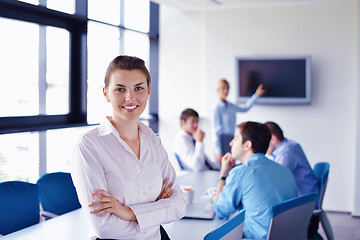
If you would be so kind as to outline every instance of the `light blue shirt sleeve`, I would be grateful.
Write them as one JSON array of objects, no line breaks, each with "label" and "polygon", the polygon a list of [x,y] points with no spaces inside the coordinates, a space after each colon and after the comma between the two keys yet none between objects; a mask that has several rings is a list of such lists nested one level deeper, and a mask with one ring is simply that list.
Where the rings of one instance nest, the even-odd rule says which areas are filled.
[{"label": "light blue shirt sleeve", "polygon": [[238,169],[234,170],[234,169],[229,172],[228,178],[227,176],[226,181],[226,183],[223,189],[214,205],[214,208],[216,213],[219,218],[227,218],[237,210],[241,208],[241,201],[242,197],[241,186],[241,180],[243,175],[243,171],[239,171]]},{"label": "light blue shirt sleeve", "polygon": [[246,104],[238,105],[233,105],[236,106],[236,112],[246,112],[251,109],[252,105],[253,106],[257,99],[258,98],[256,94],[254,94],[244,103]]}]

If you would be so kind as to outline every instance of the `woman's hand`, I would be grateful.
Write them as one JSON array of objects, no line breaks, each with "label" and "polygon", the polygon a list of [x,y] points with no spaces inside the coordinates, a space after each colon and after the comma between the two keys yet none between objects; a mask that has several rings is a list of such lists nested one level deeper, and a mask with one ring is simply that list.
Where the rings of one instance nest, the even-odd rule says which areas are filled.
[{"label": "woman's hand", "polygon": [[255,94],[257,97],[261,97],[265,92],[266,91],[263,87],[263,84],[259,84],[258,88],[256,90]]},{"label": "woman's hand", "polygon": [[121,219],[127,221],[133,220],[135,221],[137,220],[135,215],[131,209],[131,208],[121,205],[118,200],[113,197],[107,192],[104,190],[98,190],[94,192],[93,191],[92,196],[98,196],[87,206],[92,207],[93,207],[91,211],[89,212],[92,214],[96,214],[96,216],[102,216],[109,213],[113,213]]},{"label": "woman's hand", "polygon": [[157,201],[161,199],[165,199],[170,197],[173,193],[173,188],[172,190],[173,183],[168,184],[168,180],[166,177],[165,180],[163,182],[161,191],[159,195],[156,200]]}]

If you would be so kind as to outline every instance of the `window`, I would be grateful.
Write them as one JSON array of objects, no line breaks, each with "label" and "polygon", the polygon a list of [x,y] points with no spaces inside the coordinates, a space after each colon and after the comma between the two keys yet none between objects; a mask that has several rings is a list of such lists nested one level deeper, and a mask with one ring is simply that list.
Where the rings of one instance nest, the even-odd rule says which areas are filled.
[{"label": "window", "polygon": [[35,183],[39,176],[39,148],[38,133],[34,132],[35,133],[28,133],[6,134],[0,135],[0,182],[5,181],[16,180],[27,181]]},{"label": "window", "polygon": [[143,32],[149,32],[149,19],[150,7],[149,0],[127,0],[124,4],[124,26],[129,29],[132,29]]},{"label": "window", "polygon": [[63,29],[51,27],[47,27],[46,30],[46,95],[45,104],[46,102],[46,114],[54,115],[59,114],[69,114],[69,32]]},{"label": "window", "polygon": [[0,63],[1,67],[0,76],[0,117],[39,115],[38,80],[39,58],[39,26],[36,24],[2,18],[0,18],[0,28],[2,32],[0,40]]},{"label": "window", "polygon": [[[102,90],[105,71],[110,61],[119,54],[135,55],[145,60],[148,67],[154,66],[150,60],[157,62],[157,47],[154,55],[150,55],[150,41],[157,43],[157,33],[151,35],[150,20],[152,10],[152,21],[158,21],[158,5],[147,0],[107,0],[103,1],[93,0],[31,0],[15,1],[0,1],[0,28],[3,34],[0,40],[0,63],[2,67],[0,74],[0,142],[0,181],[19,180],[35,182],[43,173],[57,171],[69,171],[73,146],[81,134],[93,127],[88,125],[99,123],[105,115],[111,114],[111,109],[103,98]],[[149,106],[144,114],[145,122],[150,110]],[[157,94],[152,95],[152,99],[157,99]],[[153,77],[153,84],[158,80]]]},{"label": "window", "polygon": [[121,4],[122,0],[105,0],[101,1],[97,0],[88,0],[88,18],[94,20],[114,25],[120,25],[121,8]]},{"label": "window", "polygon": [[75,13],[75,0],[60,0],[62,1],[56,0],[46,0],[46,4],[47,8],[52,9],[66,13],[73,14]]},{"label": "window", "polygon": [[81,135],[90,130],[94,128],[94,126],[87,127],[69,128],[64,129],[48,130],[46,133],[46,168],[47,172],[55,172],[57,171],[70,172],[71,168],[72,155],[75,144],[77,143]]},{"label": "window", "polygon": [[89,22],[88,27],[88,84],[87,101],[88,123],[99,123],[104,116],[111,114],[111,109],[105,100],[102,91],[104,84],[104,80],[105,72],[110,61],[120,54],[120,32],[119,28],[95,22]]}]

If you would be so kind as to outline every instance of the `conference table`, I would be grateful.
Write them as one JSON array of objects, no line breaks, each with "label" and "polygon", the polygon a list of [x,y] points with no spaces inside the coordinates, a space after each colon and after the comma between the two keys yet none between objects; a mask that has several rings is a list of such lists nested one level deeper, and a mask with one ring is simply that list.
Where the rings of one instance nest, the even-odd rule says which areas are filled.
[{"label": "conference table", "polygon": [[[186,219],[182,219],[173,223],[165,224],[163,226],[171,239],[172,240],[199,240],[203,239],[206,234],[226,222],[224,219],[220,219],[216,217],[212,220]],[[195,189],[194,203],[201,203],[208,204],[211,199],[206,196],[206,192],[211,188],[217,186],[219,179],[219,171],[188,172],[177,172],[177,177],[178,181],[181,186],[190,186]]]},{"label": "conference table", "polygon": [[[73,211],[18,231],[0,238],[2,240],[12,240],[16,239],[33,240],[65,240],[88,240],[91,236],[91,231],[86,214],[85,209],[80,208],[80,209]],[[182,219],[171,223],[162,225],[165,229],[172,240],[181,240],[185,239],[192,240],[201,240],[209,232],[227,221],[223,219],[219,219],[216,217],[212,220]],[[194,203],[199,203],[204,202],[204,204],[208,203],[210,199],[206,197],[206,192],[212,187],[216,187],[219,179],[219,171],[189,172],[181,171],[177,173],[177,177],[178,181],[181,186],[190,186],[195,189]]]}]

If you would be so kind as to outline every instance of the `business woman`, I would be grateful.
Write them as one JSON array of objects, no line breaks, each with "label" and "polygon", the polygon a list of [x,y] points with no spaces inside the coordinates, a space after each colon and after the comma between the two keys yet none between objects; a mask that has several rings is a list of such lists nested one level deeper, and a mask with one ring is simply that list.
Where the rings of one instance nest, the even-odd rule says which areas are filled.
[{"label": "business woman", "polygon": [[105,99],[112,107],[113,115],[105,118],[99,126],[85,134],[76,146],[74,151],[72,175],[82,206],[89,209],[89,215],[95,235],[94,239],[169,239],[161,224],[172,222],[182,218],[185,213],[186,205],[183,193],[176,181],[176,174],[168,159],[168,155],[160,140],[151,129],[142,123],[139,119],[147,104],[151,88],[151,78],[143,60],[135,57],[125,56],[118,56],[110,63],[106,72],[103,92]]}]

